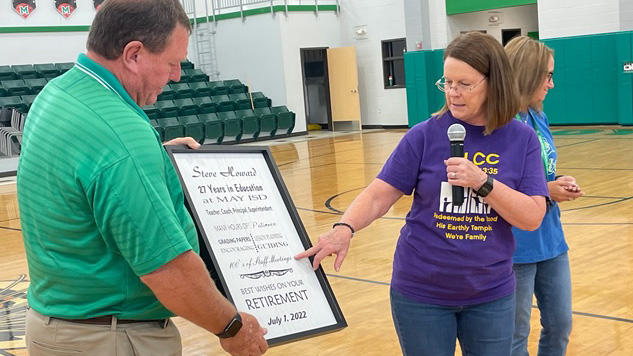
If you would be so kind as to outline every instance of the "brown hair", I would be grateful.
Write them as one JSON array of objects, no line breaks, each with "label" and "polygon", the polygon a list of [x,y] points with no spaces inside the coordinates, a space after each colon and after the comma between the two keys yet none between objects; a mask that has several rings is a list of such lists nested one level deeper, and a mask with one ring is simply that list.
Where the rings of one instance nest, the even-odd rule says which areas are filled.
[{"label": "brown hair", "polygon": [[119,58],[127,44],[132,41],[140,41],[153,53],[159,53],[164,50],[171,35],[177,24],[181,25],[191,32],[189,19],[178,0],[106,0],[97,12],[91,26],[87,43],[87,49],[107,59],[112,60]]},{"label": "brown hair", "polygon": [[[507,57],[500,43],[492,36],[478,32],[470,32],[461,35],[452,41],[447,47],[444,53],[444,60],[451,57],[465,62],[487,78],[488,82],[488,90],[485,105],[487,122],[484,133],[489,134],[498,128],[510,122],[519,110],[519,100],[517,87],[514,79],[514,75]],[[439,115],[449,111],[446,101],[441,110],[433,114]]]},{"label": "brown hair", "polygon": [[542,112],[543,107],[541,102],[532,102],[533,95],[541,86],[548,72],[548,67],[550,56],[553,56],[553,51],[542,43],[526,36],[519,36],[514,38],[504,47],[514,71],[518,86],[521,104],[521,108],[529,107]]}]

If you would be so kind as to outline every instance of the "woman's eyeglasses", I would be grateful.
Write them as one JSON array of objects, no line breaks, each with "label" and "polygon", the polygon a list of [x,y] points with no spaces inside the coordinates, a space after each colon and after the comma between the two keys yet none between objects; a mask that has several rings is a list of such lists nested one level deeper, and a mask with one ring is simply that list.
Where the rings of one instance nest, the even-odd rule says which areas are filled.
[{"label": "woman's eyeglasses", "polygon": [[435,84],[438,89],[443,92],[448,92],[453,88],[459,93],[467,92],[471,91],[481,84],[487,77],[483,77],[478,83],[474,84],[467,84],[461,83],[451,84],[446,81],[444,77],[438,79]]}]

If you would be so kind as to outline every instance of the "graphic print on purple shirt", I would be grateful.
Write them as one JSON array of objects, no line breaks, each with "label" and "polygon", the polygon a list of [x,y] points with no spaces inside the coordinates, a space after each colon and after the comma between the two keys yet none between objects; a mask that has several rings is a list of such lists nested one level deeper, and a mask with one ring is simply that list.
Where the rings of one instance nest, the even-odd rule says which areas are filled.
[{"label": "graphic print on purple shirt", "polygon": [[452,205],[451,185],[447,181],[446,167],[444,160],[450,157],[450,144],[445,132],[452,123],[462,123],[467,132],[464,144],[465,157],[498,181],[529,196],[537,195],[547,196],[548,192],[544,176],[538,139],[533,130],[515,120],[496,130],[490,135],[484,136],[484,127],[470,125],[454,118],[449,112],[439,117],[434,117],[415,126],[408,131],[391,155],[377,177],[408,195],[414,194],[412,206],[398,240],[393,264],[392,287],[407,296],[424,303],[449,306],[478,304],[498,299],[508,295],[514,290],[514,279],[511,259],[515,244],[510,225],[470,189],[465,189],[464,204],[460,207]]}]

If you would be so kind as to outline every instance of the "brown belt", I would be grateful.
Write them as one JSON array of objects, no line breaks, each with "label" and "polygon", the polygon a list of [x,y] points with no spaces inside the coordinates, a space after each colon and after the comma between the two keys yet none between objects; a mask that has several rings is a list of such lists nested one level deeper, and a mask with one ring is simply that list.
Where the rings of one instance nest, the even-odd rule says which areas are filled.
[{"label": "brown belt", "polygon": [[[85,319],[68,319],[56,317],[50,317],[53,319],[57,319],[62,321],[78,323],[86,324],[101,325],[111,325],[113,321],[113,316],[110,315],[106,316],[102,316],[93,318]],[[117,324],[143,323],[144,322],[156,322],[161,325],[165,325],[169,322],[169,318],[165,319],[140,320],[122,319],[117,319]]]}]

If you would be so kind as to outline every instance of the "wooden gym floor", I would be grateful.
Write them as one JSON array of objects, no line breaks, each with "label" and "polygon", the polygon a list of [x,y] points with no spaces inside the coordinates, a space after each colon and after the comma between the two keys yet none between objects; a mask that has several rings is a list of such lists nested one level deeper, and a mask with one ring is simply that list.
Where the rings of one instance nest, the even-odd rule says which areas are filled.
[{"label": "wooden gym floor", "polygon": [[[567,355],[633,355],[633,217],[633,129],[614,127],[562,127],[553,129],[559,154],[558,172],[575,176],[587,195],[580,199],[562,205],[562,221],[569,245],[572,271],[574,326]],[[332,267],[333,259],[327,259],[324,268],[349,326],[341,331],[271,348],[268,355],[399,355],[400,350],[391,319],[388,293],[393,253],[399,229],[411,203],[410,197],[404,197],[384,217],[356,235],[349,254],[340,272],[336,273]],[[310,238],[314,241],[336,221],[359,191],[372,181],[389,155],[403,135],[404,130],[388,130],[313,139],[302,137],[270,147]],[[22,241],[14,182],[0,185],[0,304],[0,355],[27,355],[23,340],[24,328],[25,292],[29,281]],[[184,355],[223,355],[217,339],[181,318],[176,318],[183,339]],[[529,352],[535,356],[539,330],[538,309],[533,309],[531,335],[529,341]]]}]

